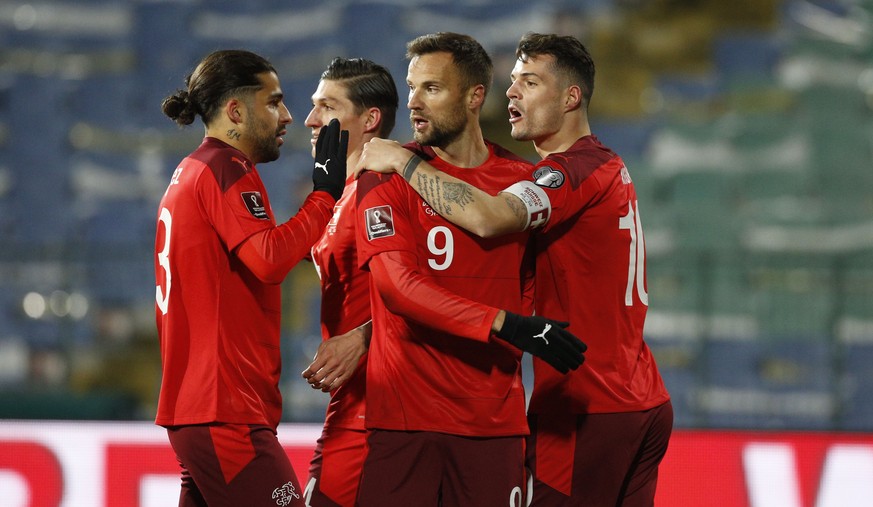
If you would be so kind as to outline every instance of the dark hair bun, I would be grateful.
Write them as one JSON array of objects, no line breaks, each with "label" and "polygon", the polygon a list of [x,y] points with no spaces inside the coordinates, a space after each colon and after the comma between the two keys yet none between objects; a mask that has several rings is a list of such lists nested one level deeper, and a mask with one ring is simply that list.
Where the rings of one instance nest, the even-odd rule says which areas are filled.
[{"label": "dark hair bun", "polygon": [[165,98],[162,103],[162,110],[164,114],[181,126],[189,125],[193,123],[196,115],[189,100],[189,95],[187,91],[181,90],[176,93]]}]

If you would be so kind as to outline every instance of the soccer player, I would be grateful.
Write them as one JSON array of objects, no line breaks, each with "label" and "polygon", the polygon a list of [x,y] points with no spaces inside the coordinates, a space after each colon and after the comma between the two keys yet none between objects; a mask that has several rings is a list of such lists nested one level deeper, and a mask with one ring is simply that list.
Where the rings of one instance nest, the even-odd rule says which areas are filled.
[{"label": "soccer player", "polygon": [[314,188],[295,217],[277,226],[256,164],[277,160],[288,123],[292,122],[275,69],[265,58],[247,51],[229,50],[208,54],[185,80],[186,88],[164,99],[162,111],[181,126],[191,124],[198,115],[206,126],[204,142],[177,166],[159,206],[155,250],[156,290],[156,315],[163,369],[156,423],[167,428],[169,439],[181,466],[180,507],[250,506],[254,507],[303,506],[302,492],[290,462],[276,436],[282,405],[278,384],[280,373],[280,282],[320,236],[342,191],[346,173],[345,150],[338,121],[323,129],[318,139],[313,176]]},{"label": "soccer player", "polygon": [[[356,179],[350,175],[342,195],[334,207],[333,217],[312,249],[311,255],[319,275],[322,293],[321,308],[321,326],[323,339],[315,358],[302,375],[314,387],[331,393],[323,430],[311,461],[309,478],[304,494],[308,507],[354,507],[361,470],[366,450],[365,410],[364,406],[367,348],[370,336],[369,272],[361,269],[357,261],[356,238]],[[313,106],[304,124],[312,130],[313,155],[320,130],[333,119],[337,119],[349,133],[347,167],[354,168],[364,143],[374,137],[388,137],[393,129],[398,105],[398,94],[393,78],[386,68],[365,59],[334,58],[323,73],[312,99]]]},{"label": "soccer player", "polygon": [[[371,272],[372,337],[368,357],[366,427],[370,429],[358,500],[360,507],[392,505],[438,506],[500,506],[520,504],[525,490],[524,437],[528,432],[520,364],[522,349],[541,355],[563,373],[580,366],[585,346],[564,330],[561,323],[529,315],[529,293],[524,268],[526,233],[484,241],[454,226],[434,212],[431,196],[420,197],[399,176],[364,172],[357,185],[358,253],[360,264]],[[478,118],[492,79],[492,62],[480,44],[467,35],[439,33],[420,36],[407,44],[410,119],[416,141],[406,146],[446,172],[494,192],[529,174],[532,165],[484,139]]]},{"label": "soccer player", "polygon": [[526,178],[494,196],[428,162],[395,144],[374,140],[367,145],[358,168],[398,172],[433,205],[433,210],[465,229],[487,238],[528,229],[536,230],[536,312],[569,322],[569,330],[585,338],[589,348],[584,366],[566,376],[558,375],[535,358],[535,383],[529,407],[528,465],[534,474],[533,506],[652,506],[659,468],[672,431],[672,404],[642,333],[649,299],[645,276],[645,247],[639,205],[630,173],[621,158],[592,135],[587,116],[594,83],[594,62],[585,47],[574,37],[530,33],[521,38],[516,53],[517,59],[506,94],[513,139],[531,141],[542,159]]}]

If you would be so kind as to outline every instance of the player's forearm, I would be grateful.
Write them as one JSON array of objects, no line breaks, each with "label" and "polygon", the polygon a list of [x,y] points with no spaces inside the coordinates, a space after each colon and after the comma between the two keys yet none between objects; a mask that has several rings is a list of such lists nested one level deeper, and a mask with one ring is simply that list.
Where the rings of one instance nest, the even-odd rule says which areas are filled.
[{"label": "player's forearm", "polygon": [[504,310],[499,310],[496,315],[492,323],[491,330],[495,333],[499,332],[502,328],[504,323],[506,314]]},{"label": "player's forearm", "polygon": [[344,334],[347,336],[354,337],[359,340],[365,352],[369,347],[372,331],[372,320],[368,320],[367,322]]},{"label": "player's forearm", "polygon": [[327,193],[313,192],[306,200],[298,213],[286,222],[274,228],[266,229],[246,239],[237,250],[237,255],[258,279],[266,283],[277,284],[282,282],[289,272],[309,251],[314,243],[321,235],[332,214],[333,200]]},{"label": "player's forearm", "polygon": [[508,233],[521,231],[525,228],[527,217],[525,209],[517,197],[503,193],[493,196],[459,179],[438,170],[418,156],[413,154],[400,173],[404,178],[435,211],[452,223],[480,237],[493,237]]},{"label": "player's forearm", "polygon": [[399,252],[384,252],[370,260],[369,265],[376,289],[389,311],[395,314],[441,332],[481,341],[488,341],[498,309],[467,299],[433,283],[411,268],[414,264],[411,254]]}]

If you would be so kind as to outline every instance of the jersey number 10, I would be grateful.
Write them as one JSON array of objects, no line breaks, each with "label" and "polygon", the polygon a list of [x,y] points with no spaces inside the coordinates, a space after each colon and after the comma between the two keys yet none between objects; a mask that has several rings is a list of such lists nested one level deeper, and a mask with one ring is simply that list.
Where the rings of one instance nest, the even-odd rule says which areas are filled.
[{"label": "jersey number 10", "polygon": [[619,219],[619,229],[629,231],[631,240],[629,251],[628,274],[625,296],[625,306],[633,306],[633,289],[635,284],[640,301],[648,307],[648,296],[645,285],[645,244],[637,201],[628,203],[628,213]]}]

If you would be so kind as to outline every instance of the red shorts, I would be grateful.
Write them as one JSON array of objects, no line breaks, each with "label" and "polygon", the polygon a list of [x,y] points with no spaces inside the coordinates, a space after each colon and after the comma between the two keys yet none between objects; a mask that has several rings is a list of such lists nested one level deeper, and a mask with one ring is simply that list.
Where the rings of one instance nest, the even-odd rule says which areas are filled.
[{"label": "red shorts", "polygon": [[300,486],[289,459],[272,429],[268,427],[230,424],[211,424],[173,427],[167,429],[171,445],[182,468],[182,481],[179,507],[236,507],[244,505],[248,507],[304,507]]},{"label": "red shorts", "polygon": [[353,507],[357,496],[361,473],[367,449],[366,445],[367,431],[325,426],[318,442],[310,464],[309,479],[306,485],[304,495],[307,507]]},{"label": "red shorts", "polygon": [[368,437],[368,453],[364,463],[358,499],[359,507],[411,506],[420,507],[490,507],[523,506],[525,497],[524,436],[476,438],[430,432],[415,432],[372,430]]},{"label": "red shorts", "polygon": [[533,476],[533,507],[653,507],[659,465],[665,455],[672,430],[673,416],[672,405],[669,401],[659,406],[643,412],[596,414],[530,414],[528,418],[531,434],[528,441],[527,462]]}]

